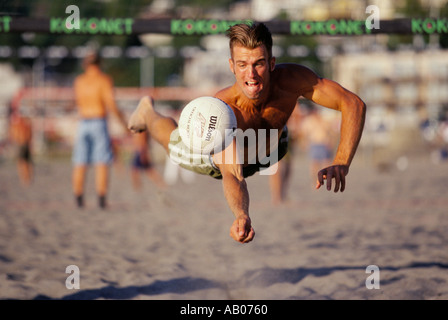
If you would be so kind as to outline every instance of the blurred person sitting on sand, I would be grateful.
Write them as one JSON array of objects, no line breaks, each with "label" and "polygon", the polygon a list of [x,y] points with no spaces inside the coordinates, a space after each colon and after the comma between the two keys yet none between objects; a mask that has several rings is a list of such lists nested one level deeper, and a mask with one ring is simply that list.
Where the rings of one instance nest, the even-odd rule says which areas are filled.
[{"label": "blurred person sitting on sand", "polygon": [[[301,96],[325,107],[339,111],[342,119],[338,150],[331,165],[320,170],[317,175],[316,189],[325,185],[329,192],[334,186],[334,192],[344,191],[348,172],[362,134],[365,118],[366,106],[360,98],[333,81],[323,78],[304,66],[296,64],[276,64],[276,60],[272,53],[272,35],[263,23],[242,24],[232,25],[227,32],[230,50],[229,66],[236,79],[234,84],[217,92],[214,97],[223,101],[231,108],[236,119],[238,131],[276,131],[274,138],[278,139],[271,150],[269,144],[263,151],[265,155],[276,155],[274,161],[269,161],[267,165],[272,166],[286,154],[288,132],[286,124]],[[236,137],[222,150],[200,158],[205,162],[195,166],[186,164],[195,155],[190,152],[180,153],[171,152],[172,148],[189,146],[182,144],[178,125],[174,119],[163,115],[156,110],[152,98],[147,96],[142,98],[129,120],[129,129],[134,132],[149,131],[151,137],[161,145],[172,159],[177,157],[179,162],[183,162],[188,169],[198,173],[205,174],[222,181],[223,193],[235,218],[230,229],[230,237],[241,243],[248,243],[254,239],[255,233],[249,213],[249,194],[246,178],[265,168],[267,164],[260,161],[250,164],[249,151],[250,146],[246,143],[240,148]],[[237,158],[240,150],[243,158],[242,164]]]},{"label": "blurred person sitting on sand", "polygon": [[114,94],[113,80],[110,76],[101,71],[100,66],[100,57],[95,53],[91,53],[84,58],[83,63],[84,73],[80,75],[75,79],[74,86],[76,103],[81,120],[79,121],[78,136],[74,147],[72,159],[74,165],[72,179],[72,186],[77,206],[81,208],[84,206],[84,190],[87,167],[93,163],[95,166],[95,187],[100,208],[104,209],[106,206],[106,197],[108,190],[108,184],[109,166],[113,161],[114,157],[112,147],[111,139],[108,128],[107,117],[110,112],[118,119],[127,135],[126,121],[123,115],[116,105]]},{"label": "blurred person sitting on sand", "polygon": [[24,186],[28,186],[32,183],[33,173],[32,152],[31,148],[32,140],[32,124],[30,118],[23,116],[16,111],[14,111],[10,119],[10,130],[9,135],[11,140],[17,147],[17,168],[19,176],[21,182]]},{"label": "blurred person sitting on sand", "polygon": [[152,160],[150,149],[150,140],[151,140],[147,131],[142,132],[134,134],[133,137],[134,152],[133,156],[131,160],[131,173],[133,186],[135,190],[141,190],[141,185],[140,174],[141,172],[145,173],[148,177],[158,188],[162,190],[166,188],[166,185],[162,177],[156,169]]}]

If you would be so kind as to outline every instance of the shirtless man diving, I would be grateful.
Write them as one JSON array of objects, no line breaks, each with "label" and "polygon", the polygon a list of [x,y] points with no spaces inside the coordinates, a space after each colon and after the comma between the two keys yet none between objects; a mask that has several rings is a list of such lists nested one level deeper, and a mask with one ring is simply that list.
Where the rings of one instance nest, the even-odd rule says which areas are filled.
[{"label": "shirtless man diving", "polygon": [[[228,104],[235,113],[238,128],[242,130],[253,129],[277,129],[280,137],[299,97],[303,97],[325,107],[340,111],[342,116],[339,145],[332,164],[318,172],[316,189],[319,189],[327,180],[327,190],[331,190],[334,182],[334,192],[344,191],[348,172],[362,134],[365,118],[366,107],[364,102],[356,95],[330,80],[322,78],[306,67],[295,64],[277,64],[272,54],[272,35],[263,23],[241,24],[230,27],[227,34],[230,40],[230,69],[235,76],[235,84],[218,92],[214,95]],[[237,161],[215,161],[215,165],[219,171],[226,200],[235,218],[230,230],[230,236],[235,240],[242,243],[251,242],[255,234],[249,215],[249,196],[244,171],[250,165],[246,163],[241,164]],[[165,117],[154,110],[151,97],[143,97],[129,120],[128,127],[133,132],[148,130],[155,140],[163,146],[168,153],[170,149],[170,136],[177,128],[177,123],[171,118]],[[236,140],[221,152],[214,154],[211,159],[226,159],[225,154],[236,150]]]}]

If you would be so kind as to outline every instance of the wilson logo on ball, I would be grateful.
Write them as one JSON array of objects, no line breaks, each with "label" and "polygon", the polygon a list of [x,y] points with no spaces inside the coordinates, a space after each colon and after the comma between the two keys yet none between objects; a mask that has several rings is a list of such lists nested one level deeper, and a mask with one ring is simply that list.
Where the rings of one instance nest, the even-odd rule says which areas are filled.
[{"label": "wilson logo on ball", "polygon": [[213,152],[220,152],[231,139],[225,139],[228,135],[232,134],[233,130],[237,128],[237,123],[235,115],[231,107],[218,98],[205,96],[195,99],[186,105],[182,111],[179,120],[179,133],[183,143],[189,147],[191,151],[195,153],[206,154]]},{"label": "wilson logo on ball", "polygon": [[210,123],[209,125],[207,134],[205,139],[206,141],[210,141],[212,136],[212,132],[216,129],[217,117],[218,116],[211,116],[209,122]]}]

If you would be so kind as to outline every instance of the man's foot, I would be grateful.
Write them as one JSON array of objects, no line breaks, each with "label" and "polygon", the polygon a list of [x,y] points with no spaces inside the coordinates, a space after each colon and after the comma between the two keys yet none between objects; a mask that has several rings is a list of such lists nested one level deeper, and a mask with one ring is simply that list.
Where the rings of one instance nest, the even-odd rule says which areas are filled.
[{"label": "man's foot", "polygon": [[128,122],[128,129],[135,133],[139,133],[147,130],[147,126],[146,121],[147,118],[153,110],[153,102],[151,98],[145,95],[140,101],[137,107],[131,115]]},{"label": "man's foot", "polygon": [[75,195],[76,204],[78,208],[83,208],[84,206],[83,196],[81,195],[77,195],[76,197]]},{"label": "man's foot", "polygon": [[106,209],[106,197],[103,195],[98,197],[99,207],[102,209]]}]

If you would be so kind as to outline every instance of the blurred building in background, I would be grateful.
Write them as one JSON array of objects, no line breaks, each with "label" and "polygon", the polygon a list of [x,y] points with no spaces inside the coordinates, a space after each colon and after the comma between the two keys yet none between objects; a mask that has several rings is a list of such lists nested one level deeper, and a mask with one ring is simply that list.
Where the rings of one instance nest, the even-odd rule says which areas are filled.
[{"label": "blurred building in background", "polygon": [[374,155],[378,157],[374,160],[380,163],[393,161],[403,156],[426,152],[435,149],[446,148],[448,140],[442,139],[443,133],[438,131],[446,125],[448,110],[448,55],[446,51],[434,49],[420,51],[410,50],[367,52],[363,53],[339,55],[332,59],[332,67],[333,79],[348,88],[358,93],[368,105],[368,114],[366,126],[362,140],[364,146]]}]

